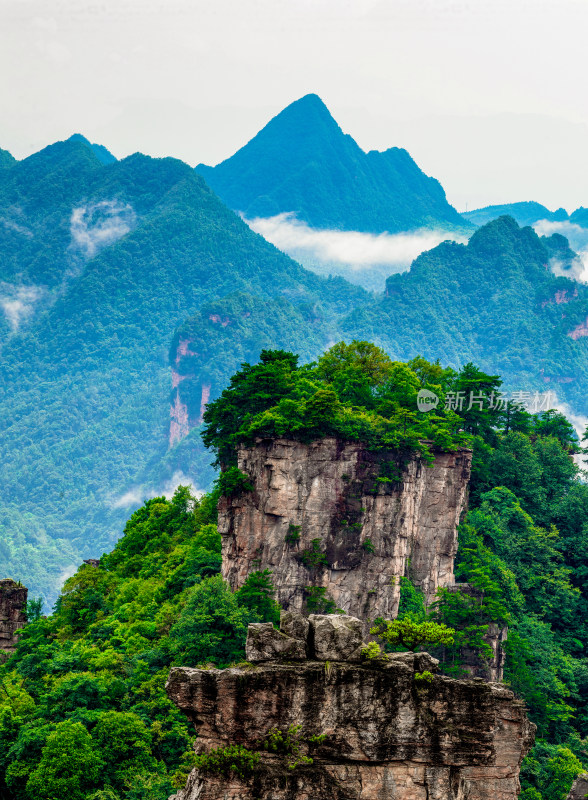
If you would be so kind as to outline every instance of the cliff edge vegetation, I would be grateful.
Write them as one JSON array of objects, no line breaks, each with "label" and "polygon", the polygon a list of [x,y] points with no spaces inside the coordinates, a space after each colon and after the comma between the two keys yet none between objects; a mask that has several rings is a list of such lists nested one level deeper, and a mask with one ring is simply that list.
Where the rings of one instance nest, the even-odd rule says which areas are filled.
[{"label": "cliff edge vegetation", "polygon": [[[132,515],[117,546],[96,565],[84,564],[65,584],[53,614],[45,619],[33,605],[14,654],[0,669],[0,798],[10,800],[163,800],[186,780],[181,768],[189,757],[193,733],[165,694],[164,685],[171,666],[227,665],[242,662],[248,623],[277,621],[270,574],[252,573],[243,587],[233,594],[220,577],[220,538],[216,529],[217,492],[196,500],[180,488],[172,498],[153,497]],[[474,452],[469,511],[460,529],[456,571],[459,580],[483,589],[483,601],[442,592],[429,608],[407,578],[402,581],[400,617],[424,618],[474,633],[492,620],[503,619],[510,625],[504,679],[528,705],[530,718],[538,725],[538,740],[521,771],[524,800],[563,800],[576,774],[588,768],[588,590],[588,490],[571,456],[581,448],[570,423],[554,410],[533,416],[516,407],[492,410],[485,407],[454,410]],[[356,385],[377,399],[375,361],[386,374],[392,364],[381,351],[349,346],[332,349],[314,367],[298,368],[292,354],[265,356],[260,365],[246,366],[233,381],[218,443],[224,464],[230,464],[229,438],[277,403],[271,383],[263,394],[259,378],[272,364],[289,381],[305,378],[306,369],[323,391],[330,382],[339,402],[363,414],[377,407],[345,400]],[[394,375],[406,375],[410,392],[427,385],[445,387],[444,398],[461,382],[473,381],[487,398],[501,380],[467,365],[459,374],[417,358],[408,365],[393,364]],[[441,655],[443,672],[459,676],[460,649],[449,646]],[[400,393],[404,383],[400,380],[386,391]],[[410,401],[397,402],[408,414]],[[364,350],[375,358],[361,360]],[[256,408],[248,397],[259,398]]]},{"label": "cliff edge vegetation", "polygon": [[[298,365],[298,356],[282,350],[262,350],[258,365],[244,364],[218,399],[208,404],[204,416],[203,441],[216,452],[218,465],[236,465],[237,444],[252,443],[257,439],[287,437],[308,441],[327,436],[361,442],[374,449],[393,449],[406,452],[418,451],[432,460],[432,449],[454,450],[470,442],[461,417],[445,406],[446,395],[451,389],[492,388],[501,384],[498,376],[485,376],[470,365],[459,373],[417,358],[407,363],[393,361],[383,350],[368,342],[355,340],[349,344],[340,342],[323,354],[316,363]],[[428,414],[418,413],[417,396],[422,388],[438,397],[439,406]]]}]

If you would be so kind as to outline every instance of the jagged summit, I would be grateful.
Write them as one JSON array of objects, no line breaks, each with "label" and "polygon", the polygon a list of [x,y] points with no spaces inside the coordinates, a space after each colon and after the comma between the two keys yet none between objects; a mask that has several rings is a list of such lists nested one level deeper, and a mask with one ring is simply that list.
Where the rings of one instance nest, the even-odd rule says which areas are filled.
[{"label": "jagged summit", "polygon": [[4,169],[11,166],[16,163],[16,160],[9,151],[0,148],[0,169]]},{"label": "jagged summit", "polygon": [[255,138],[266,136],[279,130],[289,129],[294,133],[303,133],[299,126],[307,126],[307,133],[316,133],[316,125],[330,126],[333,133],[342,133],[341,129],[331,114],[323,100],[316,94],[310,93],[293,102],[285,108],[265,126]]},{"label": "jagged summit", "polygon": [[32,154],[18,163],[20,172],[27,175],[27,181],[35,181],[43,174],[48,174],[53,171],[62,169],[72,174],[72,181],[77,174],[83,179],[87,171],[118,162],[116,158],[104,147],[98,144],[93,144],[81,134],[74,134],[67,139],[55,142]]},{"label": "jagged summit", "polygon": [[74,133],[67,141],[81,141],[91,148],[99,160],[103,165],[107,165],[116,162],[117,158],[104,146],[96,143],[92,143],[80,133]]},{"label": "jagged summit", "polygon": [[382,153],[375,151],[365,153],[350,136],[343,132],[322,100],[315,94],[309,94],[291,104],[270,121],[258,134],[234,155],[213,168],[200,163],[196,169],[227,204],[247,217],[266,217],[292,211],[298,219],[313,227],[378,233],[386,231],[392,232],[423,227],[467,228],[468,224],[447,201],[440,183],[423,173],[405,150],[392,148]]},{"label": "jagged summit", "polygon": [[[87,169],[96,169],[102,165],[98,157],[88,142],[81,139],[71,138],[67,140],[55,142],[34,153],[18,162],[18,171],[22,179],[28,183],[36,181],[40,176],[56,171],[63,170],[73,175],[85,176]],[[18,180],[15,176],[12,180]]]}]

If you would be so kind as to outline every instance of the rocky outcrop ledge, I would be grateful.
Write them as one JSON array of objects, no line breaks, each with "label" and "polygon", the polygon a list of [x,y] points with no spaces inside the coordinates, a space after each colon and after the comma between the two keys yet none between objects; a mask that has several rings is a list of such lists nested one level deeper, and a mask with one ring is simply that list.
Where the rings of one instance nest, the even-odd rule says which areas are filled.
[{"label": "rocky outcrop ledge", "polygon": [[[259,762],[248,779],[194,770],[176,800],[363,800],[516,800],[519,788],[519,766],[534,740],[534,726],[528,721],[523,704],[506,687],[481,680],[454,680],[439,674],[436,660],[425,653],[401,653],[385,659],[367,660],[362,656],[360,620],[345,616],[312,615],[307,619],[297,614],[284,613],[280,632],[267,625],[251,625],[246,649],[249,663],[225,670],[172,668],[166,692],[197,728],[197,751],[237,744],[261,753]],[[307,753],[313,761],[290,768],[283,757],[263,749],[263,743],[272,728],[285,732],[299,724],[303,742],[314,736],[325,737]]]},{"label": "rocky outcrop ledge", "polygon": [[583,773],[578,775],[573,784],[568,795],[567,800],[584,800],[588,795],[588,773]]}]

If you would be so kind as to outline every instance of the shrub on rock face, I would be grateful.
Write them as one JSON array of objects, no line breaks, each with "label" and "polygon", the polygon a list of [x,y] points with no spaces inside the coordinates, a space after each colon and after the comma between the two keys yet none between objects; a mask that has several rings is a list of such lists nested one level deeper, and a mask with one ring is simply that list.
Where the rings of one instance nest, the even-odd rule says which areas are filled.
[{"label": "shrub on rock face", "polygon": [[221,472],[216,482],[217,487],[221,495],[231,498],[239,496],[247,492],[253,491],[254,487],[249,477],[235,466],[231,466]]},{"label": "shrub on rock face", "polygon": [[210,752],[196,756],[194,760],[194,766],[204,772],[228,776],[232,773],[240,778],[245,779],[251,775],[260,760],[260,754],[249,750],[241,745],[231,745],[224,747],[213,748]]},{"label": "shrub on rock face", "polygon": [[369,660],[380,658],[382,655],[380,645],[376,642],[371,642],[363,648],[361,652],[364,659]]},{"label": "shrub on rock face", "polygon": [[385,643],[396,647],[400,646],[412,652],[417,651],[422,645],[441,646],[448,646],[453,644],[455,631],[443,624],[427,621],[417,622],[407,616],[405,619],[391,621],[377,620],[375,626],[370,630],[371,634],[377,636]]}]

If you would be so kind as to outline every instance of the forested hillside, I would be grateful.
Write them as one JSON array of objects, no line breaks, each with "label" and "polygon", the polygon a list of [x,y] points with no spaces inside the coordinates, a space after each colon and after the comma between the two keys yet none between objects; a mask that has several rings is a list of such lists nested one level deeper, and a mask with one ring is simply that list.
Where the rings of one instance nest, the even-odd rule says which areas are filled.
[{"label": "forested hillside", "polygon": [[[154,160],[138,154],[116,163],[104,164],[86,141],[74,136],[3,170],[0,182],[0,266],[4,335],[0,373],[0,457],[4,468],[0,498],[0,551],[3,575],[14,575],[52,602],[64,577],[75,569],[82,559],[109,549],[120,535],[127,512],[123,504],[157,492],[179,467],[173,456],[162,463],[169,445],[171,377],[166,357],[174,330],[201,307],[236,292],[252,292],[261,303],[277,300],[266,308],[272,327],[292,332],[292,343],[310,359],[329,340],[335,317],[350,310],[366,293],[339,280],[324,280],[301,268],[254,233],[217,199],[190,167],[173,159]],[[204,488],[214,476],[201,445],[186,466],[186,472]],[[222,353],[225,376],[240,364],[241,350]],[[294,331],[287,324],[292,318],[299,320]]]},{"label": "forested hillside", "polygon": [[[581,448],[571,425],[558,413],[529,414],[511,404],[505,410],[491,409],[490,397],[501,390],[501,380],[468,363],[459,373],[419,358],[405,364],[393,362],[369,343],[337,344],[311,368],[299,365],[295,354],[266,350],[259,364],[245,364],[207,414],[207,440],[227,466],[235,444],[262,429],[304,438],[333,434],[352,439],[365,427],[388,420],[388,436],[396,431],[399,457],[419,424],[447,433],[444,448],[467,441],[474,450],[470,506],[459,532],[458,580],[478,586],[483,602],[442,591],[428,610],[409,580],[403,580],[400,619],[439,621],[459,631],[455,646],[437,652],[446,674],[461,675],[460,645],[469,644],[484,652],[481,637],[490,620],[509,623],[505,680],[528,704],[530,716],[538,727],[538,742],[522,767],[523,800],[564,800],[575,775],[588,765],[588,631],[587,626],[588,492],[571,457]],[[193,733],[162,690],[170,664],[223,666],[243,660],[246,623],[257,620],[276,621],[278,610],[272,600],[271,576],[253,572],[244,587],[233,595],[220,579],[220,540],[215,527],[218,490],[196,502],[181,488],[172,499],[153,498],[133,514],[118,545],[94,567],[84,565],[66,583],[53,616],[40,619],[38,605],[30,603],[31,623],[25,628],[16,653],[0,671],[0,795],[8,800],[164,800],[194,762],[188,752]],[[485,399],[482,407],[430,416],[414,411],[418,389],[436,391],[443,402],[458,391],[474,391]],[[235,483],[234,467],[227,468],[219,485],[248,491]],[[371,446],[380,447],[384,441],[377,434]]]},{"label": "forested hillside", "polygon": [[269,217],[285,212],[293,212],[297,219],[315,228],[364,231],[372,233],[395,232],[424,227],[440,227],[444,229],[468,229],[469,225],[447,201],[440,183],[424,174],[406,151],[399,148],[365,153],[350,136],[344,134],[320,98],[312,93],[291,104],[273,119],[248,143],[230,158],[213,168],[202,164],[195,168],[227,205],[248,218]]},{"label": "forested hillside", "polygon": [[337,338],[369,338],[385,346],[396,358],[409,359],[420,353],[458,368],[473,358],[488,372],[502,372],[507,389],[536,391],[552,388],[578,412],[586,413],[587,338],[588,301],[585,286],[565,277],[576,262],[563,237],[541,238],[504,217],[475,233],[468,246],[445,243],[418,258],[409,273],[389,278],[386,297],[373,295],[340,279],[324,279],[302,268],[254,233],[218,199],[187,165],[172,159],[151,159],[138,154],[117,162],[99,147],[76,135],[17,163],[7,156],[0,176],[0,332],[3,340],[0,373],[0,451],[4,477],[0,491],[0,553],[3,575],[22,580],[51,604],[64,578],[85,558],[94,556],[117,541],[128,513],[144,499],[187,479],[206,490],[215,475],[199,435],[205,403],[218,397],[241,362],[255,360],[262,348],[294,349],[307,362]]},{"label": "forested hillside", "polygon": [[[586,323],[588,316],[588,286],[565,276],[573,272],[574,258],[564,237],[556,234],[548,238],[540,237],[529,227],[520,228],[511,217],[502,217],[478,230],[466,245],[447,242],[417,257],[408,273],[392,276],[387,280],[386,294],[371,305],[356,309],[341,324],[341,332],[348,337],[366,337],[380,344],[397,358],[406,359],[417,353],[456,366],[472,359],[489,372],[500,372],[509,391],[554,391],[561,400],[567,400],[575,411],[587,414],[588,346]],[[552,272],[554,265],[558,267],[559,277]]]}]

